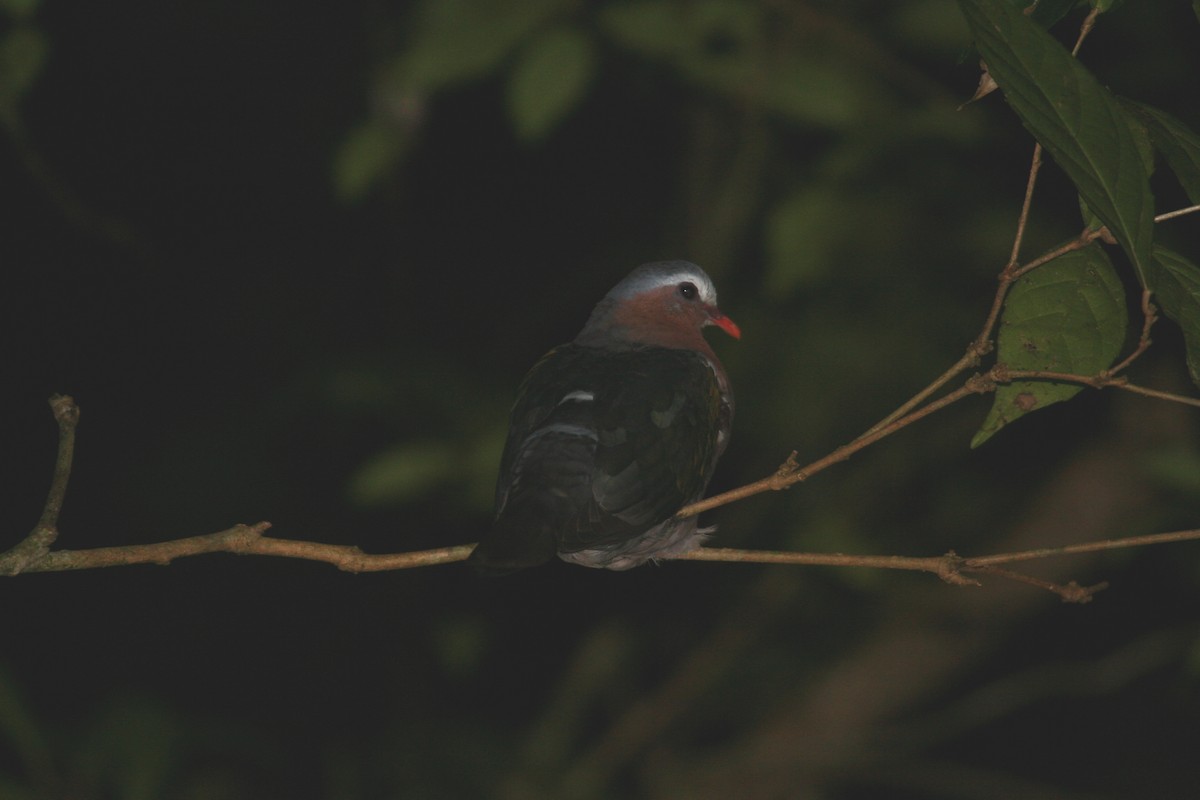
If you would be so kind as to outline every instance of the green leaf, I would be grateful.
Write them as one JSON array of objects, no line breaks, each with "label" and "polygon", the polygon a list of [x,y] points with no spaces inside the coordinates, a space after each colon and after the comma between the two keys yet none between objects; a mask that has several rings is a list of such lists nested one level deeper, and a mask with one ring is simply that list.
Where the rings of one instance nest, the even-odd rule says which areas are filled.
[{"label": "green leaf", "polygon": [[1156,246],[1154,252],[1155,260],[1149,287],[1164,314],[1178,324],[1183,332],[1187,354],[1187,365],[1193,382],[1200,386],[1200,269],[1183,256],[1162,246]]},{"label": "green leaf", "polygon": [[848,127],[883,102],[876,77],[835,62],[828,53],[793,47],[777,52],[768,47],[773,21],[763,5],[740,0],[697,0],[688,4],[664,0],[635,0],[605,6],[598,17],[605,31],[624,47],[665,62],[692,83],[742,100],[749,85],[754,87],[756,99],[766,108],[798,123],[838,129]]},{"label": "green leaf", "polygon": [[1156,447],[1145,459],[1146,472],[1164,486],[1178,492],[1200,499],[1200,453],[1195,444],[1186,438],[1164,447]]},{"label": "green leaf", "polygon": [[1023,1],[1018,5],[1023,9],[1032,6],[1033,10],[1030,14],[1031,18],[1043,28],[1049,29],[1069,13],[1076,4],[1076,0],[1041,0],[1035,3],[1028,3]]},{"label": "green leaf", "polygon": [[1169,114],[1149,106],[1129,100],[1123,100],[1126,107],[1132,109],[1146,127],[1151,143],[1164,157],[1192,202],[1200,205],[1200,137],[1181,121]]},{"label": "green leaf", "polygon": [[596,55],[593,42],[576,28],[554,28],[541,35],[524,49],[510,75],[507,90],[508,109],[517,135],[528,142],[542,138],[580,102],[595,71]]},{"label": "green leaf", "polygon": [[761,44],[763,11],[753,4],[731,0],[701,0],[683,4],[666,0],[636,0],[609,5],[601,11],[599,19],[605,30],[622,45],[641,54],[664,61],[686,78],[706,88],[728,93],[739,93],[751,80],[766,81],[765,58]]},{"label": "green leaf", "polygon": [[340,145],[334,159],[333,170],[333,182],[336,196],[344,202],[351,202],[362,198],[378,179],[389,172],[400,160],[410,145],[413,134],[408,128],[379,119],[372,119],[360,125],[350,132]]},{"label": "green leaf", "polygon": [[39,0],[0,0],[0,10],[15,19],[24,20],[29,19],[35,12],[39,4]]},{"label": "green leaf", "polygon": [[172,774],[176,772],[182,759],[182,740],[184,728],[177,716],[153,701],[139,697],[113,698],[109,707],[91,723],[82,744],[76,753],[76,771],[95,787],[89,794],[123,800],[152,800],[166,796]]},{"label": "green leaf", "polygon": [[449,442],[406,442],[380,452],[362,465],[350,479],[349,492],[352,501],[358,506],[371,507],[405,503],[425,495],[453,480],[456,473],[456,448]]},{"label": "green leaf", "polygon": [[1025,16],[1021,9],[1004,0],[958,0],[989,72],[1022,122],[1071,179],[1089,207],[1117,239],[1137,271],[1143,286],[1152,260],[1154,217],[1153,198],[1149,188],[1149,170],[1143,159],[1139,138],[1147,134],[1129,118],[1115,97],[1057,41]]},{"label": "green leaf", "polygon": [[681,17],[681,10],[672,3],[661,0],[647,0],[640,2],[624,2],[607,5],[599,11],[599,19],[603,27],[623,45],[646,55],[664,57],[680,56],[687,48],[691,37]]},{"label": "green leaf", "polygon": [[785,298],[798,288],[810,284],[829,270],[835,246],[846,232],[847,220],[853,220],[848,204],[835,188],[823,183],[804,188],[789,197],[772,210],[766,222],[767,276],[767,291],[771,297]]},{"label": "green leaf", "polygon": [[1090,230],[1097,230],[1103,226],[1103,221],[1091,210],[1083,196],[1079,194],[1078,201],[1082,219],[1086,228]]},{"label": "green leaf", "polygon": [[517,4],[505,0],[426,0],[417,11],[413,34],[405,51],[389,71],[405,90],[428,93],[456,83],[480,77],[495,69],[534,31],[557,13],[570,5],[568,0],[525,0]]},{"label": "green leaf", "polygon": [[[1081,250],[1066,254],[1025,275],[1013,285],[1005,302],[998,335],[998,362],[1013,370],[1035,370],[1091,376],[1111,366],[1119,354],[1125,338],[1127,315],[1123,286],[1101,246],[1093,244]],[[1022,380],[999,386],[987,418],[970,444],[976,448],[1003,427],[1031,411],[1071,398],[1081,390],[1081,385],[1041,380]]]},{"label": "green leaf", "polygon": [[490,510],[494,497],[496,469],[506,437],[506,427],[498,426],[465,441],[414,441],[398,443],[370,457],[353,473],[348,482],[347,493],[353,503],[363,507],[377,507],[403,504],[446,489],[451,489],[461,502],[460,507],[464,512],[473,513]]},{"label": "green leaf", "polygon": [[832,62],[829,58],[800,52],[788,52],[781,57],[777,68],[765,69],[763,101],[767,107],[798,123],[835,129],[849,128],[861,120],[868,109],[877,109],[882,101],[870,80],[865,80],[862,73]]},{"label": "green leaf", "polygon": [[0,108],[11,109],[27,93],[42,70],[47,56],[48,46],[44,36],[39,30],[27,25],[19,25],[8,32],[0,41]]}]

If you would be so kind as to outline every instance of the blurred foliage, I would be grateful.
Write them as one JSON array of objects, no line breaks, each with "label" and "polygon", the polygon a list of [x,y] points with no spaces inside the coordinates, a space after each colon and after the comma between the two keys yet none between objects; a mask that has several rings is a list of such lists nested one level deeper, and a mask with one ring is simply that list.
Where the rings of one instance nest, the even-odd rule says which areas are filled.
[{"label": "blurred foliage", "polygon": [[25,21],[32,15],[33,3],[14,3],[6,11],[17,22],[0,37],[0,113],[10,117],[23,97],[32,87],[37,77],[43,69],[47,56],[48,45],[44,36],[35,26]]},{"label": "blurred foliage", "polygon": [[559,123],[580,99],[595,70],[596,52],[591,40],[579,30],[565,27],[547,31],[525,49],[509,78],[507,100],[516,133],[523,138],[534,140],[544,137]]},{"label": "blurred foliage", "polygon": [[[951,365],[979,330],[1011,247],[1034,138],[1048,149],[1021,257],[1026,261],[1101,221],[1118,237],[1107,265],[1082,254],[1029,274],[1009,299],[998,358],[1035,337],[1050,363],[1098,370],[1129,349],[1144,280],[1165,315],[1131,380],[1185,394],[1198,372],[1197,214],[1147,227],[1145,217],[1198,202],[1200,27],[1187,4],[1124,4],[1100,16],[1077,62],[1065,57],[1090,4],[1043,0],[1029,19],[1018,2],[925,0],[903,4],[648,0],[596,3],[435,0],[406,4],[108,3],[97,7],[11,0],[0,5],[0,96],[10,120],[0,185],[8,200],[5,268],[20,290],[6,293],[5,529],[13,540],[35,520],[53,457],[53,427],[39,398],[68,391],[84,408],[79,449],[59,545],[71,548],[160,540],[270,518],[276,535],[394,551],[473,542],[488,523],[494,466],[516,382],[545,349],[574,335],[597,298],[639,261],[687,257],[709,270],[745,339],[715,343],[738,391],[738,419],[714,491],[768,475],[795,447],[804,463],[855,437]],[[558,564],[495,582],[453,567],[344,576],[322,565],[213,556],[153,567],[23,577],[0,584],[7,615],[0,699],[0,794],[17,798],[464,797],[1189,797],[1197,780],[1195,716],[1200,712],[1200,561],[1192,544],[1039,564],[1048,580],[1112,583],[1089,607],[1062,606],[1036,589],[989,579],[981,589],[948,588],[917,574],[676,563],[611,575]],[[1200,514],[1195,414],[1148,399],[1085,391],[1023,418],[971,451],[988,401],[962,402],[792,489],[714,511],[715,545],[869,553],[977,553],[1192,527]],[[1001,91],[958,110],[977,84],[981,54]],[[1072,309],[1051,331],[1042,315]],[[125,225],[93,225],[100,209]]]}]

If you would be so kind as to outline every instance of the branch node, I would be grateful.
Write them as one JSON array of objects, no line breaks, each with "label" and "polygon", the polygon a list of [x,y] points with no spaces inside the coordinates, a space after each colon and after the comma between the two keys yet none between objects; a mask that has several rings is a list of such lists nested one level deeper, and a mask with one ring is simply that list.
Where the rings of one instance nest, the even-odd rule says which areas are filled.
[{"label": "branch node", "polygon": [[346,548],[346,557],[335,564],[340,571],[358,574],[366,571],[365,563],[367,555],[360,547],[353,545]]},{"label": "branch node", "polygon": [[982,586],[979,581],[961,574],[966,560],[951,549],[937,561],[936,575],[947,584],[961,586]]},{"label": "branch node", "polygon": [[[786,459],[777,469],[773,476],[771,485],[773,489],[777,490],[789,487],[797,481],[791,479],[799,470],[798,451],[793,450]],[[799,477],[797,480],[803,480],[808,476],[804,475]]]},{"label": "branch node", "polygon": [[994,342],[989,338],[985,337],[975,341],[970,344],[967,349],[966,354],[969,359],[969,366],[978,366],[983,358],[994,350]]},{"label": "branch node", "polygon": [[997,380],[993,375],[976,373],[967,379],[965,386],[969,391],[976,393],[983,394],[995,391]]},{"label": "branch node", "polygon": [[237,541],[248,543],[263,538],[263,534],[271,528],[271,523],[267,521],[261,521],[250,525],[239,523],[229,529],[230,538]]},{"label": "branch node", "polygon": [[1076,581],[1072,581],[1067,584],[1058,587],[1057,592],[1064,603],[1072,603],[1083,604],[1091,602],[1095,594],[1108,588],[1110,584],[1106,581],[1082,588]]},{"label": "branch node", "polygon": [[68,425],[73,426],[77,424],[79,419],[79,408],[71,396],[54,394],[50,397],[48,401],[51,407],[56,422],[61,425]]},{"label": "branch node", "polygon": [[26,538],[6,552],[0,555],[0,574],[8,576],[16,576],[46,556],[58,536],[57,527],[45,526],[38,524]]}]

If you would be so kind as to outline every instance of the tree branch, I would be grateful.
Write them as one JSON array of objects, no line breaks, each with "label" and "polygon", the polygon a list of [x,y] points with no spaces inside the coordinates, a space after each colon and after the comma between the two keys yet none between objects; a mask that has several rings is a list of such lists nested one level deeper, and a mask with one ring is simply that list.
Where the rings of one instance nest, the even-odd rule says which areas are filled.
[{"label": "tree branch", "polygon": [[[272,538],[263,535],[272,525],[264,521],[249,525],[239,524],[220,532],[148,544],[94,548],[83,550],[60,550],[47,553],[18,570],[25,572],[51,572],[139,564],[166,565],[178,558],[211,553],[224,553],[295,558],[329,563],[344,571],[358,573],[420,567],[465,560],[473,546],[468,545],[392,554],[368,554],[356,546],[336,545],[317,542]],[[9,554],[5,554],[0,559],[1,566]]]},{"label": "tree branch", "polygon": [[[51,551],[70,475],[79,410],[70,397],[56,395],[49,400],[59,427],[59,447],[51,486],[40,521],[25,539],[0,557],[0,574],[64,571],[148,563],[165,565],[178,558],[213,553],[285,557],[325,562],[347,572],[385,571],[465,561],[474,544],[392,554],[369,554],[354,546],[265,537],[271,523],[242,524],[214,533],[148,544]],[[704,548],[675,557],[679,560],[859,567],[929,572],[954,585],[980,585],[971,574],[986,574],[1031,584],[1056,593],[1069,602],[1086,602],[1107,583],[1084,588],[1073,582],[1063,585],[1000,568],[1004,564],[1065,555],[1200,539],[1200,530],[1188,530],[986,556],[963,558],[952,551],[936,557],[879,556]],[[864,447],[970,394],[993,390],[1002,379],[1037,377],[1079,381],[1091,386],[1096,379],[1053,373],[1011,373],[998,366],[999,375],[975,376],[961,388],[873,433],[867,434],[804,468],[798,468],[794,451],[771,477],[684,508],[679,514],[689,515],[764,491],[782,489],[845,459]],[[1119,378],[1108,377],[1112,385],[1122,385]]]}]

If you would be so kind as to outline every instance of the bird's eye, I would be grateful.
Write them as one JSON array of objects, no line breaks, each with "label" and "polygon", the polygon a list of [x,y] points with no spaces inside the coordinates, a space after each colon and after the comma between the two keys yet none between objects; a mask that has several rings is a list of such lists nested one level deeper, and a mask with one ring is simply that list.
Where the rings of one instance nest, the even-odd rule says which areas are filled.
[{"label": "bird's eye", "polygon": [[678,285],[679,294],[687,300],[695,300],[698,295],[698,289],[692,282],[684,282]]}]

